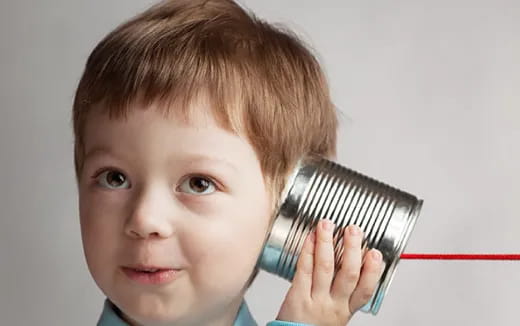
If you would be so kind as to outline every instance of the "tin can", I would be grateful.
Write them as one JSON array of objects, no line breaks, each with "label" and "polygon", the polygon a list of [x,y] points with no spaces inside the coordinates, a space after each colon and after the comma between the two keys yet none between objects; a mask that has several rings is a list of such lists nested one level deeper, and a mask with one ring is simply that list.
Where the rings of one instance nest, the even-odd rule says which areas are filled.
[{"label": "tin can", "polygon": [[289,177],[282,192],[279,208],[273,220],[261,254],[258,261],[258,268],[292,281],[296,268],[296,263],[304,241],[307,236],[316,226],[320,219],[329,219],[335,224],[334,239],[335,268],[337,272],[342,261],[343,251],[343,230],[349,225],[357,225],[364,231],[363,249],[375,248],[382,252],[385,268],[372,298],[360,311],[377,315],[383,299],[394,276],[399,259],[405,248],[420,212],[423,201],[410,194],[373,179],[319,156],[307,155],[298,162],[293,172]]}]

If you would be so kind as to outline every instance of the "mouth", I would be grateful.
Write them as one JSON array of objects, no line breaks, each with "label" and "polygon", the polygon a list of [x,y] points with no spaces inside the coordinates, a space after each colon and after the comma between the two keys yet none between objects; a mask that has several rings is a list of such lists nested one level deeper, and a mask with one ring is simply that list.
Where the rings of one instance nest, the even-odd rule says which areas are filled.
[{"label": "mouth", "polygon": [[131,280],[137,283],[141,284],[150,285],[154,285],[167,284],[172,282],[177,279],[178,275],[181,270],[167,267],[148,266],[138,265],[133,266],[122,266],[121,269],[124,274]]}]

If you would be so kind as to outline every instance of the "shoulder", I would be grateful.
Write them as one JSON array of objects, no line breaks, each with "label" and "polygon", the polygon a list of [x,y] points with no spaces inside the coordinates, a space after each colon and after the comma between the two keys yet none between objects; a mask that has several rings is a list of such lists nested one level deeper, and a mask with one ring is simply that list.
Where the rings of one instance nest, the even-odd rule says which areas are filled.
[{"label": "shoulder", "polygon": [[265,326],[313,326],[315,325],[299,323],[296,322],[284,321],[275,320],[270,322]]}]

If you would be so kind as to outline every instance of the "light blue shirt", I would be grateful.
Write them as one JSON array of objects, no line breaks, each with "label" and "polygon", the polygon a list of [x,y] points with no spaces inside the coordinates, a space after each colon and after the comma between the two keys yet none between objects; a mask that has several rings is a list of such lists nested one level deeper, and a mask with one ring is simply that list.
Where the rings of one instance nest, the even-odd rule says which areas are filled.
[{"label": "light blue shirt", "polygon": [[[106,299],[104,305],[103,311],[97,324],[97,326],[129,326],[126,322],[121,319],[116,311],[117,309],[113,303]],[[236,318],[233,326],[257,326],[256,322],[252,316],[245,301],[243,301],[240,307]],[[275,320],[268,323],[266,326],[311,326],[313,325],[292,322],[282,321]]]}]

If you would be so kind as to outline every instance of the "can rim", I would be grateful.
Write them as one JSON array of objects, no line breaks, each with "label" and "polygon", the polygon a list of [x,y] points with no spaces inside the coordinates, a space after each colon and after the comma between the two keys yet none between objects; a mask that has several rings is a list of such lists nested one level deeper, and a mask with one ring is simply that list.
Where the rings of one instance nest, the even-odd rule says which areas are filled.
[{"label": "can rim", "polygon": [[262,245],[262,249],[257,259],[255,266],[259,267],[262,260],[262,254],[265,249],[266,245],[269,243],[274,225],[280,216],[280,210],[281,206],[284,202],[289,194],[294,185],[295,180],[301,171],[306,159],[308,159],[308,156],[303,156],[298,160],[290,173],[286,177],[285,183],[282,191],[279,197],[276,199],[277,201],[272,213],[264,240]]},{"label": "can rim", "polygon": [[398,263],[400,262],[400,258],[406,248],[409,239],[414,229],[422,208],[423,200],[418,199],[408,216],[408,220],[404,229],[400,242],[396,247],[395,254],[395,258],[387,268],[382,277],[384,281],[380,285],[374,296],[370,311],[374,315],[376,315],[380,309],[383,300],[393,280],[396,273]]}]

